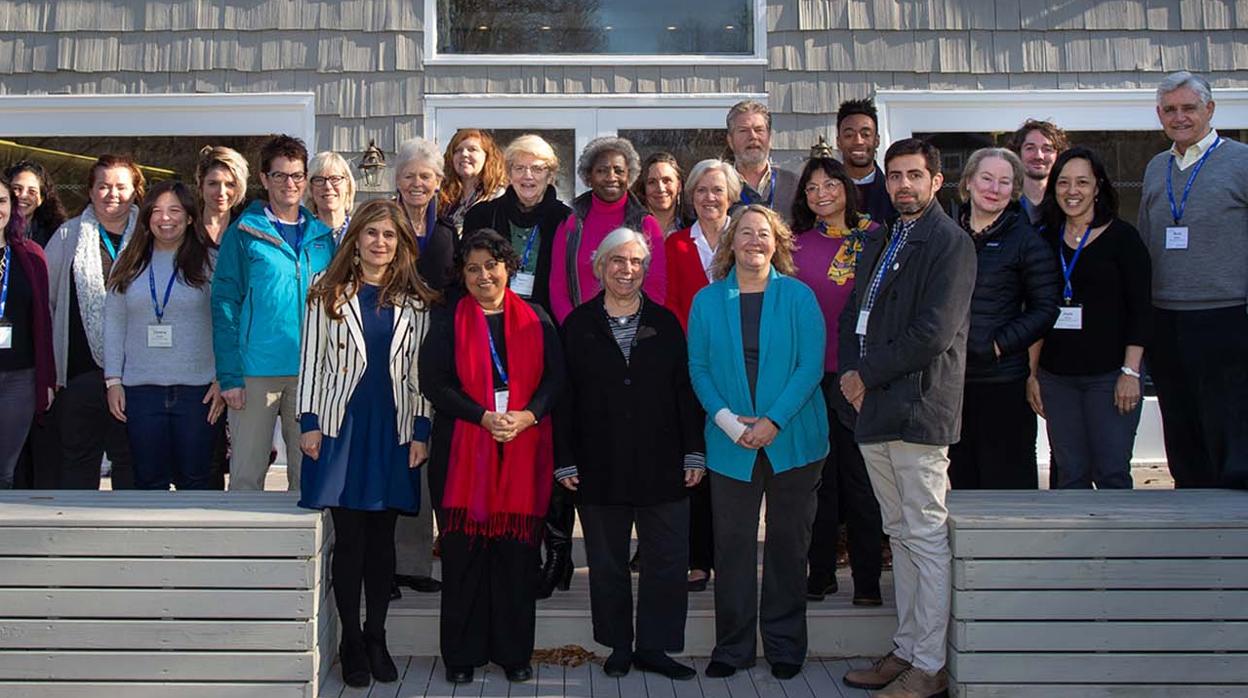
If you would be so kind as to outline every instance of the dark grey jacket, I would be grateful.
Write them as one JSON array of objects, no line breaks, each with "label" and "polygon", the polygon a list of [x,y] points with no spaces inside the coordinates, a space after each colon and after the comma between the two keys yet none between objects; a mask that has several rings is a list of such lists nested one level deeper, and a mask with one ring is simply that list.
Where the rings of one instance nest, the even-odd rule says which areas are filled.
[{"label": "dark grey jacket", "polygon": [[858,443],[877,443],[896,440],[926,445],[949,445],[959,440],[970,304],[976,277],[976,253],[970,237],[935,203],[922,214],[883,283],[869,318],[865,356],[860,356],[856,326],[862,302],[885,249],[891,227],[880,228],[869,237],[857,261],[855,290],[839,320],[840,364],[841,373],[858,370],[867,390],[854,432]]}]

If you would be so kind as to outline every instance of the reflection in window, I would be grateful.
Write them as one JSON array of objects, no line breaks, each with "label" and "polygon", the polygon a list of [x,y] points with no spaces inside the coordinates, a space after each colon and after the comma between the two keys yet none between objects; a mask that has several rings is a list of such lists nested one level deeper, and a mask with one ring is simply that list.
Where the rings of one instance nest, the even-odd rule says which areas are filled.
[{"label": "reflection in window", "polygon": [[530,54],[753,55],[753,0],[703,0],[697,3],[673,3],[668,0],[635,0],[625,1],[591,0],[437,0],[437,28],[438,52],[450,54]]},{"label": "reflection in window", "polygon": [[[1153,156],[1170,148],[1171,143],[1160,129],[1147,131],[1068,131],[1071,146],[1080,145],[1090,148],[1101,157],[1119,196],[1119,217],[1132,224],[1136,224],[1145,168]],[[993,146],[1008,147],[1012,132],[964,132],[960,133],[914,133],[915,137],[930,141],[939,148],[942,154],[942,169],[945,179],[939,199],[946,210],[955,211],[962,205],[957,196],[957,185],[962,173],[962,166],[975,149]],[[1240,140],[1248,131],[1230,130],[1218,132],[1222,135]]]}]

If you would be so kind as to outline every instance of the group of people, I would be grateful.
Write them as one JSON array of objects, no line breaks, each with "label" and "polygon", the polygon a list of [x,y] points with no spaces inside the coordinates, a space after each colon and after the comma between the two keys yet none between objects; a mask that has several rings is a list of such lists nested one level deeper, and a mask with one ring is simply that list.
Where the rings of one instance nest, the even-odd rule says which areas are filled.
[{"label": "group of people", "polygon": [[[331,151],[310,158],[300,140],[276,135],[260,149],[260,198],[244,205],[249,163],[227,147],[204,148],[191,186],[172,180],[149,187],[133,159],[106,154],[89,168],[87,208],[68,221],[45,169],[31,161],[12,165],[0,181],[0,390],[0,485],[7,486],[27,440],[43,487],[98,488],[100,456],[109,455],[115,487],[205,489],[263,489],[276,421],[287,447],[288,481],[304,507],[329,508],[335,528],[334,595],[342,619],[341,668],[348,686],[397,678],[384,627],[397,582],[441,594],[441,650],[450,682],[471,682],[476,667],[495,661],[513,682],[530,679],[537,601],[570,584],[572,516],[578,511],[585,536],[595,640],[611,650],[603,669],[615,677],[635,668],[687,680],[695,670],[669,656],[683,649],[687,595],[714,580],[716,643],[706,675],[723,678],[755,663],[757,634],[776,678],[797,676],[807,655],[806,605],[836,592],[838,525],[845,523],[855,605],[879,605],[884,536],[891,551],[899,621],[894,651],[844,680],[888,698],[930,697],[943,692],[950,567],[945,501],[948,488],[1037,488],[1036,414],[1047,418],[1055,487],[1127,488],[1146,360],[1160,397],[1169,465],[1180,488],[1248,484],[1248,297],[1246,148],[1210,128],[1215,105],[1206,80],[1176,72],[1157,88],[1157,116],[1174,147],[1148,164],[1137,229],[1119,217],[1117,194],[1100,157],[1047,121],[1027,120],[1006,147],[972,153],[956,189],[964,205],[953,219],[935,201],[943,182],[938,149],[916,138],[893,142],[878,164],[879,126],[869,99],[840,106],[834,150],[821,140],[796,176],[770,161],[771,116],[761,102],[739,102],[726,115],[728,158],[699,161],[686,176],[670,153],[641,158],[626,138],[602,137],[588,142],[574,168],[588,191],[565,205],[552,186],[561,165],[549,143],[530,133],[500,149],[486,131],[461,129],[444,151],[418,137],[398,148],[395,195],[357,205],[349,163]],[[756,545],[762,501],[767,501],[761,590]],[[443,580],[429,575],[435,516]],[[641,573],[635,614],[629,571]]]}]

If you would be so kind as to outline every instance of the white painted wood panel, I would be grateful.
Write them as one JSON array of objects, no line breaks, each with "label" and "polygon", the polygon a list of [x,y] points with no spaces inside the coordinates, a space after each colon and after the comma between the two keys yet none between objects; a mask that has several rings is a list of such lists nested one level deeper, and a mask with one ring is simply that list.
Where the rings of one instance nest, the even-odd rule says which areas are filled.
[{"label": "white painted wood panel", "polygon": [[1248,559],[1141,559],[1119,560],[1095,559],[1073,560],[968,560],[958,559],[953,562],[953,588],[971,590],[1020,589],[1248,589]]},{"label": "white painted wood panel", "polygon": [[0,649],[42,648],[51,649],[117,649],[122,642],[125,649],[172,650],[311,650],[315,645],[314,624],[311,620],[297,621],[243,621],[226,619],[205,621],[171,620],[115,620],[13,619],[0,619]]},{"label": "white painted wood panel", "polygon": [[1248,591],[1177,591],[1161,590],[1139,591],[1130,590],[1100,591],[1077,590],[1071,591],[971,591],[955,590],[952,595],[952,617],[964,620],[1201,620],[1209,619],[1248,620]]},{"label": "white painted wood panel", "polygon": [[0,586],[97,587],[157,587],[245,589],[305,589],[317,586],[320,573],[313,558],[273,559],[222,558],[202,559],[172,558],[83,558],[9,557],[0,561]]},{"label": "white painted wood panel", "polygon": [[996,682],[1043,683],[1057,678],[1067,683],[1108,684],[1137,683],[1143,684],[1172,683],[1248,683],[1248,655],[1240,653],[1214,654],[1176,653],[990,653],[966,654],[954,652],[949,655],[950,670],[961,683],[991,683]]},{"label": "white painted wood panel", "polygon": [[304,683],[253,683],[229,682],[215,683],[193,682],[142,683],[132,682],[28,682],[0,681],[0,694],[8,698],[255,698],[315,698]]},{"label": "white painted wood panel", "polygon": [[32,555],[97,557],[103,549],[116,556],[193,557],[257,557],[261,558],[310,557],[319,549],[316,531],[311,529],[267,529],[260,531],[240,529],[192,528],[122,528],[104,529],[71,527],[51,528],[25,527],[0,527],[0,556],[27,556]]},{"label": "white painted wood panel", "polygon": [[0,608],[6,616],[22,618],[169,618],[192,619],[226,618],[241,619],[247,618],[284,620],[312,618],[314,590],[184,590],[58,589],[0,588]]},{"label": "white painted wood panel", "polygon": [[1099,530],[1035,529],[993,530],[952,528],[950,532],[951,547],[954,558],[977,559],[1002,558],[1026,559],[1115,558],[1242,557],[1248,550],[1248,529],[1194,530],[1168,528],[1106,529]]},{"label": "white painted wood panel", "polygon": [[950,643],[961,652],[1000,652],[1004,651],[1069,652],[1081,651],[1098,652],[1124,651],[1191,652],[1248,652],[1248,622],[1167,622],[1133,621],[1128,622],[1026,621],[971,621],[957,620],[951,624]]},{"label": "white painted wood panel", "polygon": [[1089,529],[1125,528],[1135,529],[1151,523],[1151,527],[1208,528],[1219,529],[1248,528],[1248,491],[1189,489],[1185,490],[989,491],[954,491],[949,494],[950,522],[954,529],[981,528],[993,530],[1019,528],[1053,529],[1058,528]]},{"label": "white painted wood panel", "polygon": [[0,675],[10,679],[25,680],[53,679],[62,680],[212,681],[224,678],[233,681],[312,681],[312,653],[246,652],[177,652],[13,651],[0,651]]},{"label": "white painted wood panel", "polygon": [[1064,684],[996,684],[964,684],[956,695],[962,698],[1053,698],[1058,695],[1064,698],[1243,698],[1245,692],[1242,686],[1192,685],[1144,685],[1136,684],[1095,686]]}]

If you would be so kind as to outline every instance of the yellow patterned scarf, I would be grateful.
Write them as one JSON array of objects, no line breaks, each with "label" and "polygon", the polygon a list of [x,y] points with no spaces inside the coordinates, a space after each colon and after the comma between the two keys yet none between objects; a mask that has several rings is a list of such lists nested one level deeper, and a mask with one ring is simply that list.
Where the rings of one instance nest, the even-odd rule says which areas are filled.
[{"label": "yellow patterned scarf", "polygon": [[824,223],[819,223],[817,227],[821,234],[831,239],[840,239],[847,238],[833,258],[827,271],[827,278],[838,285],[844,285],[854,279],[854,272],[857,259],[864,246],[865,240],[865,234],[871,222],[869,218],[864,216],[859,221],[854,230],[838,229],[830,229]]}]

